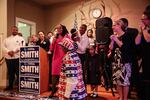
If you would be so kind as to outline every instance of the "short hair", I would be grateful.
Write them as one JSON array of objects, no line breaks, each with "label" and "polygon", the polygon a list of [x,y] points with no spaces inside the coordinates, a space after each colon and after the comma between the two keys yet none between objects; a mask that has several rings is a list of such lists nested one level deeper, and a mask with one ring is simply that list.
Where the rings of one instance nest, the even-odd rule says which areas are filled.
[{"label": "short hair", "polygon": [[87,31],[87,25],[85,24],[80,25],[83,26],[84,26]]},{"label": "short hair", "polygon": [[120,20],[122,20],[124,24],[127,24],[125,25],[127,28],[128,24],[128,19],[126,18],[120,18]]},{"label": "short hair", "polygon": [[143,13],[145,15],[146,15],[149,20],[150,20],[150,5],[148,5],[145,9]]},{"label": "short hair", "polygon": [[49,35],[47,34],[51,33],[54,34],[52,33],[54,32],[50,31],[46,34]]},{"label": "short hair", "polygon": [[119,19],[120,20],[115,21],[116,24],[121,26],[121,28],[124,32],[125,31],[125,27],[126,28],[123,21]]}]

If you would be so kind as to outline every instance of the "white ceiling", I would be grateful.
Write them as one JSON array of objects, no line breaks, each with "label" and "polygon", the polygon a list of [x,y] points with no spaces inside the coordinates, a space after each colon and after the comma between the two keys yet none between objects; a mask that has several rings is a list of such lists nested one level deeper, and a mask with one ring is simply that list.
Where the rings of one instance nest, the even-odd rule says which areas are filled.
[{"label": "white ceiling", "polygon": [[59,3],[68,2],[73,0],[32,0],[32,1],[44,6],[51,5]]}]

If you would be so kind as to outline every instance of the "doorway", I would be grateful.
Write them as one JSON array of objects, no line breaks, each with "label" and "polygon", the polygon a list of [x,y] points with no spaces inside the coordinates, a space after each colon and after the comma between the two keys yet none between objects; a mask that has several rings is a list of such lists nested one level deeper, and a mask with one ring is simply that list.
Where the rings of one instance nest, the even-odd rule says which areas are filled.
[{"label": "doorway", "polygon": [[24,38],[26,42],[27,44],[28,42],[28,40],[31,35],[36,33],[36,23],[31,21],[16,17],[16,25],[18,28],[18,32],[21,33]]}]

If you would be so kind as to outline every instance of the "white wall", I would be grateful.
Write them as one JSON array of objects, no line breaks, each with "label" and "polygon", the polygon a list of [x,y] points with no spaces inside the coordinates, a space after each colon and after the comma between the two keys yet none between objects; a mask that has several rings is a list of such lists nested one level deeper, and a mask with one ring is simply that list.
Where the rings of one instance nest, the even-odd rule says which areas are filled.
[{"label": "white wall", "polygon": [[[1,59],[3,55],[2,54],[2,42],[5,36],[6,38],[7,34],[7,0],[0,0],[0,59]],[[6,67],[5,63],[4,63],[0,65],[0,86],[6,86],[7,77],[6,74]]]},{"label": "white wall", "polygon": [[7,0],[0,0],[0,17],[1,15],[0,20],[0,33],[5,33],[6,35],[7,31]]}]

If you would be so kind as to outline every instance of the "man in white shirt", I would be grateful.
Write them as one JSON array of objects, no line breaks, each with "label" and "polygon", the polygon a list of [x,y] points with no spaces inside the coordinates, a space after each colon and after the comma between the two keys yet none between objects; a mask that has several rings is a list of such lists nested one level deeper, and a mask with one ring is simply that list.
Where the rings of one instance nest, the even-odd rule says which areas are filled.
[{"label": "man in white shirt", "polygon": [[84,65],[86,58],[86,49],[87,49],[89,44],[89,40],[86,33],[87,27],[87,25],[86,24],[82,24],[80,27],[79,32],[80,33],[79,36],[80,37],[79,41],[76,42],[78,46],[77,52],[81,60],[83,73],[83,79],[85,83],[85,70]]},{"label": "man in white shirt", "polygon": [[5,54],[5,58],[7,66],[8,76],[9,83],[7,87],[6,86],[5,90],[12,90],[13,88],[13,84],[15,79],[15,75],[16,73],[18,79],[19,77],[19,51],[21,46],[25,46],[25,42],[24,38],[18,35],[18,28],[15,26],[13,26],[12,29],[12,35],[6,38],[3,42],[3,50]]}]

